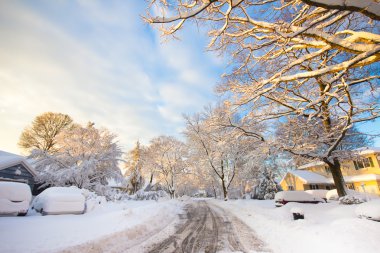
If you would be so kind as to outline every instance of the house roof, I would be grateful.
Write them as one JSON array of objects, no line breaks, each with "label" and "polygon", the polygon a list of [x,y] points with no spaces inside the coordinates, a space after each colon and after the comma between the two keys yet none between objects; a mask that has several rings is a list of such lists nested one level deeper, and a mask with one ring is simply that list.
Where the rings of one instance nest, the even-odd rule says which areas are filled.
[{"label": "house roof", "polygon": [[356,151],[360,153],[358,154],[363,155],[376,153],[380,153],[380,148],[378,147],[361,147],[363,148],[359,148],[354,151]]},{"label": "house roof", "polygon": [[320,161],[316,161],[314,162],[313,162],[303,165],[299,167],[298,166],[298,170],[302,170],[313,167],[318,166],[322,166],[327,165],[324,162]]},{"label": "house roof", "polygon": [[[287,172],[297,177],[306,184],[334,184],[333,178],[328,178],[317,173],[312,172],[303,170],[293,170],[291,171]],[[344,181],[347,183],[358,182],[362,182],[376,180],[380,180],[380,175],[378,174],[364,174],[362,175],[344,176]],[[287,174],[283,177],[283,178],[280,183],[284,180]]]},{"label": "house roof", "polygon": [[23,164],[26,169],[33,175],[36,176],[37,174],[30,164],[27,161],[25,157],[11,153],[5,151],[1,151],[0,149],[0,170],[5,169],[14,165],[21,164]]},{"label": "house roof", "polygon": [[[301,170],[294,170],[287,172],[297,177],[302,181],[307,184],[331,184],[332,182],[327,178],[319,174],[313,172]],[[285,179],[286,175],[285,175],[281,182]]]},{"label": "house roof", "polygon": [[[344,177],[345,182],[349,182],[347,183],[354,182],[368,181],[375,180],[380,180],[380,175],[376,174],[363,174],[363,175],[345,176]],[[333,179],[331,178],[328,179],[332,182],[333,182]]]},{"label": "house roof", "polygon": [[[377,153],[380,153],[380,147],[363,147],[361,148],[356,149],[355,148],[354,153],[358,152],[356,153],[360,155],[365,155]],[[296,169],[301,170],[303,170],[309,168],[315,167],[318,166],[322,166],[326,165],[324,162],[320,161],[315,161],[301,166]]]}]

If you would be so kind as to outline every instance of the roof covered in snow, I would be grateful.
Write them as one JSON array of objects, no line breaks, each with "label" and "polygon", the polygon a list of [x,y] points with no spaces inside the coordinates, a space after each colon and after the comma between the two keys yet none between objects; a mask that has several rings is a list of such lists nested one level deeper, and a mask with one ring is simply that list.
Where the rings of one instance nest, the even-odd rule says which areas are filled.
[{"label": "roof covered in snow", "polygon": [[354,151],[360,152],[358,153],[361,155],[363,155],[376,153],[380,153],[380,147],[361,147],[363,148],[359,148]]},{"label": "roof covered in snow", "polygon": [[[303,170],[293,170],[288,172],[289,173],[297,177],[306,184],[332,184],[334,183],[333,178],[323,176],[317,173],[312,172]],[[364,174],[362,175],[344,176],[344,178],[345,182],[349,183],[354,182],[362,182],[376,180],[380,180],[380,175],[378,174]],[[281,182],[285,179],[286,175],[285,175]]]},{"label": "roof covered in snow", "polygon": [[[356,149],[353,152],[360,155],[365,155],[377,153],[380,153],[380,147],[364,147]],[[315,161],[301,166],[296,169],[301,170],[318,166],[322,166],[326,165],[324,162],[320,161]]]},{"label": "roof covered in snow", "polygon": [[301,170],[293,170],[288,172],[288,173],[292,174],[302,180],[304,183],[309,184],[331,184],[331,181],[327,178],[319,174],[313,172]]},{"label": "roof covered in snow", "polygon": [[[344,177],[345,182],[358,182],[367,181],[376,180],[380,180],[380,175],[376,174],[363,174],[363,175],[345,176]],[[331,177],[330,181],[333,182],[333,180]]]},{"label": "roof covered in snow", "polygon": [[19,164],[23,164],[26,169],[30,171],[33,175],[36,175],[36,173],[32,167],[27,161],[25,157],[15,154],[0,150],[0,170],[5,169],[11,166]]},{"label": "roof covered in snow", "polygon": [[298,170],[301,170],[317,166],[322,166],[327,165],[324,162],[320,161],[317,161],[303,165],[299,167],[298,166]]}]

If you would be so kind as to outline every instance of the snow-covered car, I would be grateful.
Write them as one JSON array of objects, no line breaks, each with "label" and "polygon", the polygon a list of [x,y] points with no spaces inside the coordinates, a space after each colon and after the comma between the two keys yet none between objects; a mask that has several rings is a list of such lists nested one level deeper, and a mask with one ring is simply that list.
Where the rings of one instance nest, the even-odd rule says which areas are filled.
[{"label": "snow-covered car", "polygon": [[304,191],[316,197],[318,197],[324,199],[325,201],[327,200],[326,196],[329,191],[330,190],[318,189],[316,190],[308,190]]},{"label": "snow-covered car", "polygon": [[52,187],[47,189],[46,189],[35,198],[32,204],[32,208],[39,212],[43,215],[58,214],[83,214],[85,211],[85,198],[78,187]]},{"label": "snow-covered car", "polygon": [[31,190],[28,184],[15,182],[0,182],[0,215],[11,215],[26,216],[32,197]]},{"label": "snow-covered car", "polygon": [[307,203],[311,203],[315,204],[320,203],[325,203],[325,201],[321,198],[312,195],[304,191],[282,191],[275,194],[275,205],[278,207],[282,206],[290,202]]},{"label": "snow-covered car", "polygon": [[360,218],[364,218],[376,221],[380,221],[380,199],[376,199],[359,205],[358,206],[355,211],[356,215]]}]

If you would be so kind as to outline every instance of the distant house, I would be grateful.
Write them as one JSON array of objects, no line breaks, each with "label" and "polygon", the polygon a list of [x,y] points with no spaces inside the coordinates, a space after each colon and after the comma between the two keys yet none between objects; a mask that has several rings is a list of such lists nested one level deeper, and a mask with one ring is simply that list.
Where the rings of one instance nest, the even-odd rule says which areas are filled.
[{"label": "distant house", "polygon": [[36,173],[32,167],[27,161],[25,157],[0,150],[0,181],[5,181],[20,182],[28,184],[33,191],[35,185],[35,181]]},{"label": "distant house", "polygon": [[[380,148],[362,148],[357,150],[358,156],[354,159],[348,160],[341,162],[341,169],[347,188],[358,191],[371,193],[380,195]],[[280,184],[284,190],[295,190],[334,189],[335,187],[329,167],[323,162],[314,162],[302,166],[295,170],[289,171],[280,182]]]}]

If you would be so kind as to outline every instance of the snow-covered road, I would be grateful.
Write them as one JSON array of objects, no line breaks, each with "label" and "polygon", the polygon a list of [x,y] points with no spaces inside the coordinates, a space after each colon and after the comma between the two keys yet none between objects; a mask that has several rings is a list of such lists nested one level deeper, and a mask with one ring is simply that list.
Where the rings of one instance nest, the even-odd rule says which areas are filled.
[{"label": "snow-covered road", "polygon": [[175,233],[159,243],[153,245],[146,248],[145,252],[155,253],[184,252],[188,253],[207,252],[270,252],[265,246],[263,242],[259,240],[251,229],[230,213],[206,201],[192,201],[185,206],[185,213],[181,215],[181,222],[177,227]]}]

